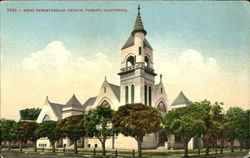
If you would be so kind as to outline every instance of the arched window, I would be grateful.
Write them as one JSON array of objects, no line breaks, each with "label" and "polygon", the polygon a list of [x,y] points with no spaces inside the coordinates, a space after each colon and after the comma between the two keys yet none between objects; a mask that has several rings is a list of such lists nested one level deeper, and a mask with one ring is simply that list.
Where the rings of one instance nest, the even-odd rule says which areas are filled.
[{"label": "arched window", "polygon": [[43,121],[47,121],[51,120],[49,116],[47,115],[45,115],[43,119]]},{"label": "arched window", "polygon": [[131,85],[131,103],[134,103],[134,94],[135,96],[134,91],[134,85]]},{"label": "arched window", "polygon": [[157,109],[162,112],[167,112],[167,110],[165,105],[162,101],[158,104]]},{"label": "arched window", "polygon": [[149,89],[149,105],[152,106],[152,90],[150,86]]},{"label": "arched window", "polygon": [[145,58],[145,66],[149,67],[149,59],[146,55]]},{"label": "arched window", "polygon": [[133,56],[131,56],[127,58],[126,65],[127,67],[132,66],[135,64],[135,60]]},{"label": "arched window", "polygon": [[145,85],[144,88],[144,98],[145,96],[144,100],[146,106],[147,104],[147,85]]},{"label": "arched window", "polygon": [[125,88],[125,104],[128,104],[129,91],[129,87],[127,85]]},{"label": "arched window", "polygon": [[110,103],[107,101],[106,100],[102,101],[103,102],[99,105],[102,106],[110,106]]}]

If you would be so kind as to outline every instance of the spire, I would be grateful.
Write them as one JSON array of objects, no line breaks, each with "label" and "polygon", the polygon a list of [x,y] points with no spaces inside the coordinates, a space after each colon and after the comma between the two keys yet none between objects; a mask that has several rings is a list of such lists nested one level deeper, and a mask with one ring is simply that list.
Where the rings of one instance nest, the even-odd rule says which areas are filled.
[{"label": "spire", "polygon": [[107,78],[105,74],[104,83],[108,82],[107,79]]},{"label": "spire", "polygon": [[160,74],[160,83],[162,83],[162,74]]},{"label": "spire", "polygon": [[134,27],[134,29],[131,34],[133,35],[137,32],[141,32],[145,34],[146,35],[147,34],[146,30],[144,30],[143,24],[141,19],[140,10],[140,5],[139,4],[137,10],[138,8],[138,13],[136,19]]},{"label": "spire", "polygon": [[46,99],[44,104],[49,104],[50,102],[48,96],[46,96]]},{"label": "spire", "polygon": [[138,9],[137,7],[138,11],[138,14],[140,14],[140,4],[138,4]]}]

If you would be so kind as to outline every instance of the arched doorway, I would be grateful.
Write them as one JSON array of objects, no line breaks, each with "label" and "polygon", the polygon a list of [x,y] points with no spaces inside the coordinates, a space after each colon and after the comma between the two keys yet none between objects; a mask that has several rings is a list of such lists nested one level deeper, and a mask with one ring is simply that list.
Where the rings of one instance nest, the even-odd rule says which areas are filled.
[{"label": "arched doorway", "polygon": [[168,136],[166,135],[168,135],[166,131],[161,131],[158,133],[159,145],[164,145],[166,144],[164,143],[168,141]]}]

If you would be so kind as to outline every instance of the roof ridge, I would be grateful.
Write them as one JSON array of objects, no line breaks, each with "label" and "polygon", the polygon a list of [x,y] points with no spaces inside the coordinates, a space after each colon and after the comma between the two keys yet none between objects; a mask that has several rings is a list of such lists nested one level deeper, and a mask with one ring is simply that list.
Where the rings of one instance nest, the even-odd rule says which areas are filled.
[{"label": "roof ridge", "polygon": [[113,85],[119,87],[121,86],[108,82],[108,84]]}]

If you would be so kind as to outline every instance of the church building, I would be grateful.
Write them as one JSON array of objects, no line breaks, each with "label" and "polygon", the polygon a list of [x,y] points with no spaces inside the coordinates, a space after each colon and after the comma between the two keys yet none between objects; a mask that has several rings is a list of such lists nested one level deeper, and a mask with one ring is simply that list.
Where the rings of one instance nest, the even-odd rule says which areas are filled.
[{"label": "church building", "polygon": [[[120,60],[120,72],[118,72],[120,79],[120,84],[118,85],[109,82],[106,77],[103,82],[99,92],[96,96],[89,97],[82,105],[75,95],[65,104],[52,103],[47,97],[41,112],[37,120],[38,123],[47,120],[54,120],[56,121],[74,115],[85,114],[90,110],[95,108],[98,106],[110,106],[113,110],[117,110],[119,106],[132,103],[142,103],[146,105],[154,107],[164,114],[173,109],[187,106],[192,104],[182,91],[171,105],[168,99],[167,94],[162,81],[162,75],[159,75],[160,80],[157,84],[154,79],[158,76],[154,68],[153,55],[154,57],[153,49],[149,42],[146,38],[147,32],[144,28],[140,12],[140,7],[138,7],[138,12],[136,18],[134,27],[125,44],[121,47]],[[176,149],[183,148],[184,146],[183,140],[179,137],[167,134],[164,130],[159,132],[150,134],[143,138],[142,148],[147,149],[157,148],[161,146],[165,146],[169,149]],[[135,139],[131,137],[126,137],[120,134],[106,141],[106,147],[112,149],[137,149],[137,143]],[[87,148],[102,147],[98,139],[91,138],[91,139],[86,138],[78,142],[79,146]],[[47,138],[37,140],[37,147],[49,147],[50,144]],[[66,145],[66,147],[72,147],[73,143],[68,139],[64,139],[56,143],[59,146]],[[191,141],[190,147],[194,147],[194,141]]]}]

